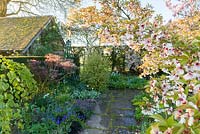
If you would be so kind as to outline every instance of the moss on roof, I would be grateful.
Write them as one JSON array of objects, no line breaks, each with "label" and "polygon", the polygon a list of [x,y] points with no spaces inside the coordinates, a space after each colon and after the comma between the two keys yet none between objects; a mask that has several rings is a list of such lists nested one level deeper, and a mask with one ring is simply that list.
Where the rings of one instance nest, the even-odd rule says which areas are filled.
[{"label": "moss on roof", "polygon": [[23,17],[11,18],[7,17],[5,18],[0,18],[0,51],[12,51],[16,50],[17,51],[21,51],[25,49],[26,47],[30,42],[37,34],[40,30],[42,30],[44,27],[52,18],[51,16],[39,16],[35,17]]}]

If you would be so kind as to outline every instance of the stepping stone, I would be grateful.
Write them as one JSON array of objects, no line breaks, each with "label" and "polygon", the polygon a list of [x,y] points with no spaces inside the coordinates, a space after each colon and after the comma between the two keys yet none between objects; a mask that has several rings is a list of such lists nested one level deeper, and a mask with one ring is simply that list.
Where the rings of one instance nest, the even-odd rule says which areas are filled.
[{"label": "stepping stone", "polygon": [[116,101],[111,103],[111,109],[125,109],[129,108],[132,109],[133,107],[130,101],[128,102],[124,100],[125,101]]},{"label": "stepping stone", "polygon": [[97,107],[94,108],[96,109],[98,106],[98,110],[93,111],[95,112],[93,113],[100,114],[107,114],[107,109],[109,105],[110,102],[99,101],[97,104]]},{"label": "stepping stone", "polygon": [[94,129],[86,129],[79,134],[107,134],[106,130]]},{"label": "stepping stone", "polygon": [[113,120],[109,117],[111,116],[102,116],[102,120],[101,120],[100,124],[106,128],[109,128],[110,122]]},{"label": "stepping stone", "polygon": [[129,110],[115,109],[111,109],[110,112],[111,113],[115,116],[120,116],[125,117],[123,116],[127,117],[125,116],[132,117],[134,116],[134,111],[133,110]]},{"label": "stepping stone", "polygon": [[107,92],[102,95],[101,96],[101,101],[105,101],[106,102],[110,101],[110,100],[112,96],[113,95],[109,92]]},{"label": "stepping stone", "polygon": [[97,102],[93,112],[95,113],[95,114],[91,116],[90,120],[87,121],[88,128],[82,131],[80,134],[136,134],[135,132],[131,132],[130,128],[128,127],[136,125],[136,121],[134,118],[134,114],[133,107],[131,103],[132,98],[136,95],[137,95],[137,92],[132,90],[110,90],[109,92],[105,93],[101,99]]},{"label": "stepping stone", "polygon": [[136,123],[135,119],[130,117],[122,117],[118,116],[120,117],[115,117],[113,120],[112,125],[116,127],[120,126],[127,127],[135,125]]},{"label": "stepping stone", "polygon": [[104,129],[104,127],[100,124],[101,118],[101,116],[97,115],[92,115],[92,118],[91,116],[90,121],[89,119],[86,123],[89,127],[94,128]]},{"label": "stepping stone", "polygon": [[132,132],[126,128],[115,128],[112,130],[112,134],[137,134],[134,132]]}]

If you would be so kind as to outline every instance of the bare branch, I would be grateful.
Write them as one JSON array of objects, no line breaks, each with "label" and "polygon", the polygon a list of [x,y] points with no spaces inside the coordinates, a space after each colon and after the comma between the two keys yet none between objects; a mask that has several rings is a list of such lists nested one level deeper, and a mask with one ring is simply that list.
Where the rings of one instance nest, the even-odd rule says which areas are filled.
[{"label": "bare branch", "polygon": [[7,16],[16,15],[21,11],[22,6],[21,2],[20,5],[17,11],[13,13],[7,14]]},{"label": "bare branch", "polygon": [[[45,13],[44,11],[50,10],[46,8],[48,7],[52,9],[57,10],[58,10],[62,12],[66,12],[67,8],[70,6],[75,4],[75,0],[0,0],[0,17],[4,17],[12,15],[16,15],[23,12],[34,15],[38,15],[35,13],[34,14],[34,10],[31,10],[33,7],[38,10],[37,11],[41,13]],[[11,9],[8,9],[9,6],[7,5],[11,4],[14,8],[11,12]]]}]

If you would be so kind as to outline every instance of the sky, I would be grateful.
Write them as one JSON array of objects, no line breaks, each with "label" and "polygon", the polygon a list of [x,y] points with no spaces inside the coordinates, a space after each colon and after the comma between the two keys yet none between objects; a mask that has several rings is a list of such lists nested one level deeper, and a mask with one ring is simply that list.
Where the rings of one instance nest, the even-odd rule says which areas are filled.
[{"label": "sky", "polygon": [[164,0],[141,0],[141,2],[142,6],[146,5],[148,3],[152,5],[154,9],[157,14],[161,14],[166,22],[167,21],[168,21],[173,18],[172,12],[166,7],[165,2]]},{"label": "sky", "polygon": [[[165,4],[165,0],[140,0],[140,1],[143,7],[144,6],[148,4],[148,3],[152,5],[154,9],[156,14],[161,14],[166,22],[173,18],[172,12],[167,8]],[[91,6],[95,4],[91,1],[93,0],[83,0],[82,5],[82,7]]]},{"label": "sky", "polygon": [[[148,3],[152,5],[154,9],[156,14],[161,14],[163,16],[164,20],[166,23],[173,18],[172,13],[166,6],[165,4],[165,0],[140,0],[140,1],[143,7],[144,6],[148,4]],[[54,9],[50,7],[50,9],[52,10],[43,10],[47,12],[42,13],[44,14],[53,15],[57,17],[58,20],[64,23],[66,23],[67,19],[66,18],[66,12],[64,12],[60,10]],[[81,7],[85,7],[94,5],[93,0],[83,0],[81,3]],[[16,7],[16,5],[12,5],[12,3],[9,8],[10,9],[15,9]],[[31,10],[35,13],[41,14],[36,10],[37,9],[32,8]],[[101,7],[99,6],[97,5],[97,7]],[[48,8],[49,8],[49,7],[45,7]],[[175,0],[171,0],[173,1]]]}]

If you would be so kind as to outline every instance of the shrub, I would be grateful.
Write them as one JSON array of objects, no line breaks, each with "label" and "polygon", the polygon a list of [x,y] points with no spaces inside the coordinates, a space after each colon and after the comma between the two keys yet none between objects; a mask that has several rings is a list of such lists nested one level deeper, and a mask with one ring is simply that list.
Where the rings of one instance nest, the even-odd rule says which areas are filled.
[{"label": "shrub", "polygon": [[49,54],[45,55],[45,61],[30,60],[29,65],[37,80],[41,82],[57,82],[63,79],[65,75],[71,74],[75,72],[76,67],[75,64],[73,64],[71,60],[66,60],[61,57],[62,56],[51,54]]},{"label": "shrub", "polygon": [[4,133],[6,134],[10,133],[12,129],[16,128],[16,124],[19,128],[23,128],[21,112],[21,110],[27,106],[27,101],[33,97],[37,92],[37,86],[36,82],[33,78],[33,76],[27,67],[23,64],[18,63],[11,61],[13,60],[8,60],[2,57],[0,57],[0,106],[0,133]]},{"label": "shrub", "polygon": [[109,72],[110,65],[108,59],[104,57],[100,54],[97,52],[93,52],[87,57],[86,62],[83,66],[83,68],[80,75],[81,81],[82,81],[87,84],[92,88],[96,89],[97,90],[105,90],[107,88],[109,80],[110,70]]}]

